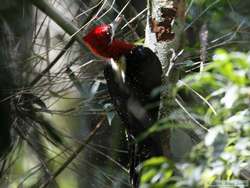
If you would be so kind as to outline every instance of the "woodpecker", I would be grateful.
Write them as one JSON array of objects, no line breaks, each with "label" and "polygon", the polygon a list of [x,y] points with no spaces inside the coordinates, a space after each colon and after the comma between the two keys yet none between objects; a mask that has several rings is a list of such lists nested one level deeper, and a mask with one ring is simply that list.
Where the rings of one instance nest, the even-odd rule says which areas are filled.
[{"label": "woodpecker", "polygon": [[110,24],[101,24],[91,29],[83,38],[84,42],[94,54],[104,59],[106,63],[104,70],[104,76],[106,80],[109,93],[111,97],[115,109],[123,122],[128,134],[130,162],[130,177],[133,187],[139,187],[139,176],[135,168],[141,162],[151,157],[156,156],[163,155],[160,145],[160,140],[159,135],[152,135],[148,137],[140,142],[136,142],[136,138],[151,127],[157,120],[159,108],[160,96],[159,92],[156,91],[161,85],[161,80],[162,70],[160,61],[155,54],[149,48],[133,44],[126,41],[114,38],[115,32],[122,19],[120,16]]}]

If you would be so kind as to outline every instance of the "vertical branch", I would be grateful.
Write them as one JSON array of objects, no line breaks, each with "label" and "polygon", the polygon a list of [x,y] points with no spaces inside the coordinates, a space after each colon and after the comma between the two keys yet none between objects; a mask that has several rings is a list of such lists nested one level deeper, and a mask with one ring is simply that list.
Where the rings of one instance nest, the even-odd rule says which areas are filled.
[{"label": "vertical branch", "polygon": [[[160,109],[159,118],[168,117],[172,110],[176,108],[174,100],[173,88],[179,78],[179,70],[171,70],[169,75],[169,66],[172,60],[174,60],[175,51],[180,47],[181,41],[181,36],[183,29],[184,23],[185,4],[185,0],[148,0],[148,11],[146,31],[145,41],[145,45],[155,52],[159,59],[162,65],[163,70],[163,74],[162,78],[164,91],[162,91],[161,96],[161,102]],[[171,150],[170,147],[170,128],[162,134],[162,141],[161,139],[164,155],[170,157]]]}]

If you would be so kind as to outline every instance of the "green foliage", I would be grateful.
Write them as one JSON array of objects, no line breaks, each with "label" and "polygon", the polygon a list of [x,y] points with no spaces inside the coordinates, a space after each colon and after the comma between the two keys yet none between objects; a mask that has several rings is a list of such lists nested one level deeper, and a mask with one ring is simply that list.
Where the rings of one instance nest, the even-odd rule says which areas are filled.
[{"label": "green foliage", "polygon": [[164,188],[167,183],[169,185],[174,182],[171,178],[173,174],[173,165],[170,161],[163,157],[154,157],[144,162],[142,170],[143,174],[141,178],[141,187],[144,188]]},{"label": "green foliage", "polygon": [[[180,187],[208,187],[212,184],[219,184],[221,180],[231,180],[240,179],[242,170],[248,165],[250,156],[250,111],[249,107],[250,101],[250,54],[235,52],[228,53],[222,49],[216,51],[213,57],[213,62],[208,65],[203,72],[190,75],[183,79],[183,82],[189,86],[184,88],[183,84],[178,86],[177,90],[183,89],[187,92],[192,92],[194,90],[206,99],[209,104],[215,109],[217,115],[211,114],[211,109],[205,104],[195,105],[190,107],[196,112],[197,116],[202,117],[205,123],[209,128],[207,134],[201,142],[195,146],[185,161],[180,162],[173,167],[167,160],[158,159],[158,162],[146,161],[143,168],[142,183],[141,187],[169,187],[169,182],[171,186]],[[175,179],[175,185],[172,184]]]},{"label": "green foliage", "polygon": [[[0,187],[37,187],[62,165],[73,152],[75,147],[81,142],[97,122],[101,114],[106,113],[108,122],[111,126],[107,126],[97,135],[88,149],[82,153],[66,171],[60,175],[50,187],[83,187],[131,187],[128,183],[127,156],[124,138],[123,127],[117,119],[108,97],[102,85],[103,81],[101,75],[103,64],[99,62],[84,49],[79,50],[79,46],[75,45],[68,49],[66,55],[58,61],[60,65],[55,67],[48,72],[35,87],[27,87],[32,80],[39,75],[43,69],[53,61],[55,55],[64,51],[64,45],[69,46],[68,29],[60,31],[48,15],[35,11],[32,15],[30,0],[2,0],[0,8],[1,45],[0,56],[0,77],[3,100],[7,95],[16,96],[21,91],[30,91],[38,96],[48,104],[50,112],[47,117],[52,120],[56,128],[62,131],[62,135],[67,142],[63,150],[59,149],[46,140],[47,134],[54,130],[44,131],[40,129],[34,132],[30,128],[40,127],[29,124],[22,126],[17,126],[10,121],[13,127],[20,127],[26,138],[23,147],[12,153],[9,160],[10,166],[1,161],[2,177],[3,181],[0,181]],[[250,96],[249,77],[249,55],[242,53],[227,53],[222,50],[218,50],[213,61],[201,74],[191,75],[182,80],[186,85],[178,84],[176,91],[184,90],[188,97],[190,93],[196,95],[198,99],[188,98],[180,102],[192,117],[209,128],[209,132],[201,143],[195,146],[186,160],[176,164],[162,157],[150,159],[142,164],[142,188],[203,187],[220,179],[239,179],[240,169],[245,166],[249,157],[249,100]],[[199,65],[201,40],[199,35],[203,23],[207,25],[208,35],[206,60],[211,61],[212,51],[216,48],[221,47],[234,51],[249,51],[250,1],[230,0],[225,1],[217,0],[213,1],[205,0],[186,0],[186,18],[183,32],[184,36],[178,50],[184,49],[183,54],[177,59],[176,63],[182,61],[180,68],[192,70]],[[61,22],[65,18],[80,25],[86,25],[82,28],[83,33],[87,32],[92,26],[104,22],[111,22],[127,1],[120,0],[94,1],[53,1],[53,7],[62,14],[57,19],[63,27]],[[129,25],[117,33],[118,38],[123,38],[141,45],[144,41],[144,33],[146,18],[146,11],[139,16],[140,12],[146,8],[145,1],[131,1],[123,13],[125,20]],[[196,126],[183,110],[173,105],[168,116],[161,120],[138,138],[139,142],[151,134],[169,129],[180,129],[189,132],[196,130]],[[173,140],[178,151],[189,146],[180,136]],[[0,144],[6,143],[10,144],[5,131],[0,131]],[[5,124],[2,119],[0,129],[9,131]],[[7,115],[1,113],[3,118],[16,115],[7,111]],[[72,74],[64,73],[66,66],[72,69]],[[11,169],[9,174],[2,170],[4,165],[7,169]],[[92,18],[98,18],[86,24]],[[76,80],[70,78],[76,74]],[[13,95],[8,93],[5,91],[13,91]],[[79,83],[83,89],[78,88]],[[195,91],[204,98],[199,97]],[[34,143],[33,147],[28,143]],[[16,93],[16,86],[19,88]]]}]

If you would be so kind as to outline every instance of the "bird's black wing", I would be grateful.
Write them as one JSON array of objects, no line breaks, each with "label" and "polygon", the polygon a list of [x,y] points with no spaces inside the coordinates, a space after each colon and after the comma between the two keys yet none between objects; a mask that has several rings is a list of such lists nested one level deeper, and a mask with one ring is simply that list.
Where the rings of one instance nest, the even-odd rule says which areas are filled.
[{"label": "bird's black wing", "polygon": [[162,72],[161,65],[156,55],[149,49],[145,47],[139,46],[132,50],[129,54],[126,54],[124,59],[126,64],[125,79],[124,83],[116,77],[116,71],[112,69],[111,65],[107,65],[104,71],[104,75],[107,82],[108,89],[114,105],[118,113],[122,120],[126,125],[128,129],[132,131],[136,136],[149,127],[153,123],[157,120],[159,108],[160,95],[159,92],[154,95],[154,91],[161,86],[161,76]]},{"label": "bird's black wing", "polygon": [[107,65],[104,71],[104,75],[107,82],[108,90],[113,102],[113,104],[117,112],[124,124],[128,132],[130,140],[130,146],[129,150],[130,155],[136,155],[130,164],[130,171],[133,181],[138,183],[138,174],[134,170],[139,163],[153,156],[163,155],[160,143],[159,135],[152,135],[137,144],[136,153],[131,144],[131,139],[143,133],[157,120],[160,100],[160,93],[153,94],[155,93],[153,92],[161,86],[161,80],[162,70],[160,62],[155,54],[148,48],[140,46],[137,46],[122,58],[125,62],[126,66],[125,77],[125,82],[117,78],[116,72],[111,65]]}]

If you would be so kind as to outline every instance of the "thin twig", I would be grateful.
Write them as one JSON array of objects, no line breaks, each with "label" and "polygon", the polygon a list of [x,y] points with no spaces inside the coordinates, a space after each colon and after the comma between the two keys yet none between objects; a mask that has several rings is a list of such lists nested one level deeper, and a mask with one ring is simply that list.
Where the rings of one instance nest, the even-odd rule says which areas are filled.
[{"label": "thin twig", "polygon": [[30,87],[34,86],[38,81],[40,81],[41,78],[53,67],[64,54],[67,50],[68,49],[71,47],[74,42],[74,39],[71,39],[60,52],[50,64],[40,73],[39,74],[35,79],[34,77],[34,80],[30,83]]},{"label": "thin twig", "polygon": [[194,118],[188,111],[181,103],[176,97],[175,100],[175,101],[181,108],[191,119],[192,120],[200,127],[206,131],[209,132],[209,129],[207,128]]},{"label": "thin twig", "polygon": [[83,44],[81,35],[79,33],[75,33],[78,31],[78,28],[73,24],[69,21],[64,18],[58,11],[45,0],[30,0],[32,4],[39,8],[42,11],[54,21],[61,27],[62,27],[64,31],[70,35],[81,44]]},{"label": "thin twig", "polygon": [[40,188],[46,188],[50,183],[52,181],[58,176],[60,175],[62,171],[66,169],[71,162],[84,150],[87,145],[93,138],[99,129],[102,125],[106,117],[104,116],[98,123],[94,129],[91,132],[85,141],[81,144],[79,146],[65,162],[57,171],[53,173],[53,174],[45,183],[40,186]]},{"label": "thin twig", "polygon": [[[49,67],[47,67],[35,78],[34,79],[30,84],[29,86],[31,87],[33,86],[40,81],[41,78],[52,68],[65,53],[72,45],[73,44],[75,39],[73,38],[71,38],[60,52],[51,63],[51,64],[47,66]],[[101,4],[94,8],[94,9],[90,15],[88,17],[83,25],[87,25],[85,24],[87,23],[91,20],[94,15],[98,14],[101,8],[102,8],[102,4]]]},{"label": "thin twig", "polygon": [[148,10],[148,8],[146,8],[139,13],[133,18],[123,26],[122,26],[121,30],[122,30],[127,26],[133,22],[140,16]]},{"label": "thin twig", "polygon": [[217,113],[213,106],[212,107],[212,103],[211,105],[208,100],[207,100],[200,94],[196,91],[190,86],[183,81],[181,80],[178,81],[178,82],[183,85],[185,86],[197,95],[201,100],[207,104],[214,114],[215,115],[217,115]]},{"label": "thin twig", "polygon": [[216,4],[220,2],[220,0],[217,0],[215,1],[208,6],[207,5],[206,9],[203,10],[199,15],[195,17],[191,23],[184,28],[184,32],[185,31],[192,26],[194,22],[195,22],[203,15],[211,8],[216,5]]}]

